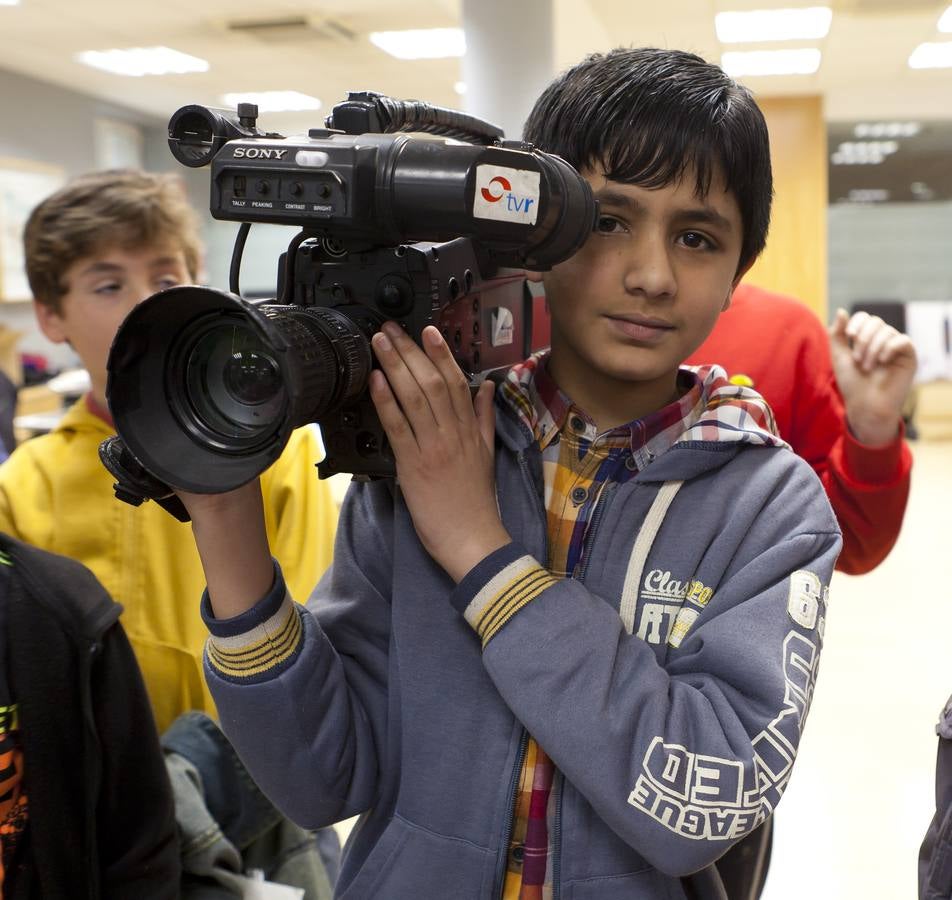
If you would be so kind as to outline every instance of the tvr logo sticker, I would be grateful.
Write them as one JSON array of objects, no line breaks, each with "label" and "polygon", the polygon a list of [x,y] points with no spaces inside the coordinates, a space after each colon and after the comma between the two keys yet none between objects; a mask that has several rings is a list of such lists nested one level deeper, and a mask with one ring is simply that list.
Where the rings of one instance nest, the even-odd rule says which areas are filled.
[{"label": "tvr logo sticker", "polygon": [[538,211],[540,176],[538,172],[484,164],[477,166],[473,211],[475,217],[535,225]]}]

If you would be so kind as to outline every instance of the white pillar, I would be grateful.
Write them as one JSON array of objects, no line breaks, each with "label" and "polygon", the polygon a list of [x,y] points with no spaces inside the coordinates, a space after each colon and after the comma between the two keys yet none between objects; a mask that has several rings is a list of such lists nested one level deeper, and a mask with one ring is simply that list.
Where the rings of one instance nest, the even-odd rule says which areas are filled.
[{"label": "white pillar", "polygon": [[462,22],[466,37],[467,49],[462,68],[465,86],[464,108],[468,112],[502,127],[508,139],[521,139],[524,121],[542,90],[554,77],[554,38],[552,0],[462,0]]}]

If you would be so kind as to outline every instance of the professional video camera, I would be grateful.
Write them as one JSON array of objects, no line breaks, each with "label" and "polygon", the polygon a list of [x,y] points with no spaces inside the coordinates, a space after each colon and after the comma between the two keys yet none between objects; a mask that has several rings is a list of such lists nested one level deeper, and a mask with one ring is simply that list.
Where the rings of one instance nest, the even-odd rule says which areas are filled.
[{"label": "professional video camera", "polygon": [[[478,374],[516,363],[530,352],[531,304],[523,269],[544,270],[576,253],[593,230],[597,207],[586,182],[567,162],[520,142],[502,140],[501,129],[463,113],[371,93],[351,93],[318,128],[296,138],[258,131],[256,106],[241,103],[235,113],[193,105],[178,109],[169,122],[169,147],[185,166],[211,165],[211,216],[241,222],[232,260],[230,291],[184,285],[150,296],[131,312],[117,333],[109,356],[107,394],[118,435],[102,446],[100,456],[117,479],[116,495],[135,504],[152,497],[180,516],[184,513],[169,487],[202,493],[224,492],[250,480],[276,461],[294,428],[315,421],[321,428],[327,456],[317,467],[322,478],[342,471],[369,478],[394,474],[393,458],[366,388],[373,361],[369,340],[385,320],[395,320],[418,342],[426,324],[440,328],[462,369],[476,384]],[[280,260],[276,300],[246,300],[239,295],[238,276],[247,229],[256,221],[301,227]]]}]

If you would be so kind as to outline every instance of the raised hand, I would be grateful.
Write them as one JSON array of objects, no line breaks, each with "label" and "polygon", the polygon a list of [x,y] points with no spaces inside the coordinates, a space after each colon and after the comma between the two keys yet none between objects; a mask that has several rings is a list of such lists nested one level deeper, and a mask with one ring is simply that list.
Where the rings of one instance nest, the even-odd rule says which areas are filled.
[{"label": "raised hand", "polygon": [[884,446],[896,438],[904,404],[912,385],[917,366],[916,352],[910,339],[878,317],[865,312],[857,312],[850,318],[844,309],[839,309],[829,331],[833,367],[838,386],[843,397],[850,430],[860,443],[870,446]]},{"label": "raised hand", "polygon": [[373,371],[370,383],[371,396],[394,453],[399,483],[419,538],[428,552],[456,582],[488,554],[512,541],[500,520],[495,492],[493,383],[484,383],[473,398],[468,383],[437,328],[429,326],[422,333],[425,352],[396,324],[387,322],[371,341],[381,369]]}]

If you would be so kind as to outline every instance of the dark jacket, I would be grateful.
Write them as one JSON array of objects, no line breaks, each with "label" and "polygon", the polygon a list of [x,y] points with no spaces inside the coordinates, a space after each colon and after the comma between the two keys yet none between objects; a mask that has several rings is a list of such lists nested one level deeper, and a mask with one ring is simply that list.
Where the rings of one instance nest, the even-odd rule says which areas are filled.
[{"label": "dark jacket", "polygon": [[952,900],[952,696],[940,716],[936,729],[939,738],[936,769],[936,811],[920,850],[919,863],[919,900]]},{"label": "dark jacket", "polygon": [[29,804],[28,857],[8,897],[12,900],[99,898],[176,898],[179,893],[180,862],[171,792],[146,692],[132,652],[118,619],[121,609],[86,568],[72,560],[30,547],[0,534],[0,548],[9,558],[7,635],[10,687],[19,708],[25,787]]}]

